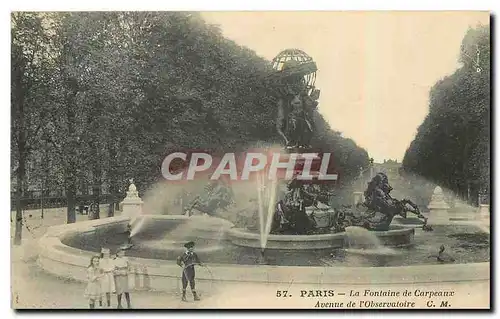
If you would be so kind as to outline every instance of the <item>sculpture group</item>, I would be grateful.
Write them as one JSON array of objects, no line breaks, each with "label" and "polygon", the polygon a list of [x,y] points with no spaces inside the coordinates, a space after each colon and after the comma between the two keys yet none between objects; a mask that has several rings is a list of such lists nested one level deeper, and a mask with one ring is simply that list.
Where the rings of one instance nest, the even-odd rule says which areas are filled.
[{"label": "sculpture group", "polygon": [[[329,207],[329,196],[327,192],[322,191],[320,186],[296,179],[289,182],[284,198],[277,203],[270,233],[279,234],[290,234],[301,235],[322,232],[343,232],[347,226],[359,226],[370,230],[381,231],[388,230],[394,216],[399,215],[405,218],[408,212],[416,214],[418,218],[423,218],[426,225],[426,220],[414,203],[407,199],[397,200],[390,195],[392,188],[389,183],[388,177],[382,172],[373,177],[364,193],[365,201],[355,206],[343,206],[338,209],[334,210]],[[273,61],[276,72],[272,76],[274,87],[278,87],[277,94],[277,106],[278,110],[277,127],[278,132],[283,138],[285,145],[285,149],[289,152],[307,153],[314,130],[313,113],[317,106],[320,91],[314,87],[316,65],[309,56],[299,50],[292,49],[281,52]],[[321,218],[328,220],[319,226],[317,212],[323,212]]]},{"label": "sculpture group", "polygon": [[[304,235],[321,233],[342,232],[349,226],[357,226],[376,231],[386,231],[396,215],[406,218],[408,212],[414,213],[419,218],[424,219],[424,230],[427,226],[427,220],[420,212],[416,204],[407,199],[400,200],[393,198],[389,193],[393,190],[385,173],[378,173],[369,182],[364,193],[365,200],[357,205],[343,206],[334,209],[329,205],[331,196],[325,188],[313,181],[300,180],[295,178],[288,182],[284,196],[276,203],[270,233],[277,234]],[[314,112],[317,108],[320,92],[315,86],[315,74],[317,70],[315,62],[305,52],[295,49],[291,49],[281,52],[273,61],[274,72],[269,76],[268,80],[277,101],[277,113],[276,126],[278,134],[283,138],[285,152],[298,154],[313,153],[310,144],[314,131]],[[225,187],[215,187],[216,191],[209,185],[205,198],[199,196],[194,199],[189,206],[188,213],[194,208],[208,214],[221,206],[227,206],[230,202],[227,192],[221,192]],[[300,173],[304,163],[297,159],[296,172]],[[311,174],[317,168],[311,167]],[[317,159],[321,160],[321,153]]]},{"label": "sculpture group", "polygon": [[[290,60],[283,63],[282,69],[280,72],[281,77],[279,85],[278,110],[277,128],[278,132],[283,139],[287,148],[298,148],[300,149],[309,147],[313,132],[313,112],[316,108],[318,104],[319,92],[312,83],[305,82],[304,76],[311,72],[315,72],[316,67],[313,61],[306,64],[301,64],[294,60]],[[289,72],[283,74],[281,72]]]},{"label": "sculpture group", "polygon": [[[327,203],[328,195],[323,194],[310,185],[300,185],[295,180],[290,184],[296,184],[289,189],[283,200],[277,202],[271,230],[272,234],[285,234],[304,235],[322,232],[343,232],[347,226],[358,226],[374,231],[387,231],[394,217],[398,215],[406,219],[408,211],[409,212],[424,220],[424,229],[427,220],[420,212],[416,204],[407,199],[400,200],[393,198],[390,194],[391,188],[387,176],[383,173],[379,173],[369,182],[365,194],[365,201],[356,205],[342,206],[336,210],[330,209]],[[316,211],[325,211],[323,218],[329,220],[324,227],[318,227]],[[307,214],[307,207],[311,208],[311,213]]]}]

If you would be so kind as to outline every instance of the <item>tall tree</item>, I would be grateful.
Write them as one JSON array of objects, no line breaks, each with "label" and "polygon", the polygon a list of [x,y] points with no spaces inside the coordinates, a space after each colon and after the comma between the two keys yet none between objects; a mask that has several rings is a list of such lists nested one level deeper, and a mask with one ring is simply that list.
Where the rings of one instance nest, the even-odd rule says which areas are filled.
[{"label": "tall tree", "polygon": [[[74,222],[78,187],[84,194],[89,184],[95,185],[94,193],[99,194],[105,184],[111,194],[123,196],[128,179],[133,177],[142,192],[161,178],[161,164],[166,154],[174,149],[206,149],[216,151],[241,151],[257,142],[277,143],[280,139],[275,129],[276,102],[264,80],[271,69],[270,63],[250,50],[224,38],[217,27],[206,24],[198,13],[180,12],[97,12],[75,13],[39,14],[47,26],[51,47],[49,62],[53,70],[44,74],[49,78],[48,122],[43,127],[43,139],[50,144],[50,174],[63,176],[67,200],[67,222]],[[331,130],[320,114],[316,112],[318,126],[315,146],[333,152],[342,170],[341,176],[347,180],[357,175],[358,167],[368,165],[368,155],[352,141]]]},{"label": "tall tree", "polygon": [[490,122],[490,38],[488,26],[480,26],[468,30],[463,40],[461,48],[460,59],[462,66],[451,75],[444,78],[433,87],[430,93],[429,113],[420,127],[414,140],[411,144],[404,157],[403,164],[405,171],[422,176],[431,181],[446,187],[461,195],[465,199],[469,200],[471,196],[476,200],[479,190],[489,190],[489,172],[490,152],[489,148]]},{"label": "tall tree", "polygon": [[25,181],[27,164],[33,151],[37,149],[41,134],[41,130],[46,121],[49,101],[49,86],[51,82],[50,74],[53,70],[50,58],[51,53],[50,38],[43,24],[43,15],[32,13],[20,13],[14,12],[11,18],[11,66],[11,160],[16,181],[15,185],[16,201],[16,222],[14,244],[20,244],[22,237],[22,209],[22,198],[26,188]]}]

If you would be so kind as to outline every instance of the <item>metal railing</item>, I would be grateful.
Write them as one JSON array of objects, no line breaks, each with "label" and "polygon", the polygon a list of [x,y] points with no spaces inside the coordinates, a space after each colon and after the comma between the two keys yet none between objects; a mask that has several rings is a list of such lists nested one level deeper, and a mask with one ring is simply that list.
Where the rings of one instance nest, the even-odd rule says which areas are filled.
[{"label": "metal railing", "polygon": [[[66,196],[32,196],[21,198],[21,205],[24,210],[39,209],[58,208],[67,206],[67,200]],[[78,206],[87,206],[95,202],[97,196],[91,194],[89,195],[76,195],[75,200],[75,204],[78,209]],[[101,194],[98,196],[99,200],[99,204],[108,204],[120,202],[124,197],[124,195]],[[15,196],[11,196],[11,210],[15,210],[17,200]]]}]

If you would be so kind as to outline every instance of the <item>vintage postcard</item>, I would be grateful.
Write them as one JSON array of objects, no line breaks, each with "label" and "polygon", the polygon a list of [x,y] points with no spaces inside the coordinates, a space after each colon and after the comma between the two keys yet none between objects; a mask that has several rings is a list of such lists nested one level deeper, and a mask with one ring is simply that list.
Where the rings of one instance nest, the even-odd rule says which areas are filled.
[{"label": "vintage postcard", "polygon": [[166,309],[490,309],[490,261],[491,82],[490,13],[477,11],[206,12],[11,12],[11,304],[13,309],[87,309],[91,310]]}]

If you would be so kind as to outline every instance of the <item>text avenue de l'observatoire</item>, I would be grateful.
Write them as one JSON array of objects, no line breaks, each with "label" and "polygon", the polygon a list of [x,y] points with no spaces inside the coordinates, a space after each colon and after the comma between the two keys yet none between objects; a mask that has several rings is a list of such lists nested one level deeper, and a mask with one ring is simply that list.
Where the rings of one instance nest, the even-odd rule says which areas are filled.
[{"label": "text avenue de l'observatoire", "polygon": [[[340,291],[334,290],[302,290],[294,292],[285,290],[278,290],[276,293],[276,298],[282,298],[293,297],[292,293],[297,295],[300,299],[310,299],[314,300],[313,308],[412,308],[418,307],[435,308],[445,308],[452,307],[449,298],[455,296],[455,292],[450,290],[442,290],[406,289],[402,290],[384,289],[379,290],[369,289],[359,289],[355,290]],[[387,301],[386,297],[393,297],[393,300]]]}]

